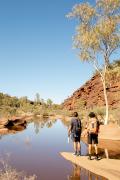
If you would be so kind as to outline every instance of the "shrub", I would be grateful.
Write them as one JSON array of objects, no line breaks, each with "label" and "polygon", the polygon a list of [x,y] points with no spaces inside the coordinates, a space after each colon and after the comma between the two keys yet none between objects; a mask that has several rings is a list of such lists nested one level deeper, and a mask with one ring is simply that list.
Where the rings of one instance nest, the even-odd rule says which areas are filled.
[{"label": "shrub", "polygon": [[0,179],[3,180],[36,180],[37,179],[36,175],[28,176],[26,176],[24,172],[18,172],[16,169],[12,168],[9,164],[8,166],[8,162],[7,164],[4,160],[2,160],[0,161],[2,165],[2,169],[0,171]]}]

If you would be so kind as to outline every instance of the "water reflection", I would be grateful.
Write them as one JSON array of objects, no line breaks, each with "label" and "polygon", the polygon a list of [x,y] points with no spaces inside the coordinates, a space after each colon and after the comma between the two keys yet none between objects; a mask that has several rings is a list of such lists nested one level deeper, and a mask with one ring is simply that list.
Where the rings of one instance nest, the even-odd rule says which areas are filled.
[{"label": "water reflection", "polygon": [[25,136],[24,142],[27,147],[30,147],[31,145],[31,139],[28,135],[26,138]]},{"label": "water reflection", "polygon": [[9,133],[13,132],[16,133],[24,130],[24,128],[25,130],[27,125],[16,125],[18,126],[14,126],[8,127]]},{"label": "water reflection", "polygon": [[51,120],[47,118],[45,119],[46,118],[39,119],[41,118],[37,119],[33,121],[35,130],[35,133],[38,134],[39,133],[41,128],[48,127],[46,128],[51,128],[56,121],[56,118],[55,120]]},{"label": "water reflection", "polygon": [[13,134],[17,133],[26,129],[27,125],[28,124],[23,124],[21,125],[17,125],[9,126],[5,128],[1,128],[0,131],[0,140],[1,140],[3,136],[11,134]]},{"label": "water reflection", "polygon": [[[109,159],[107,158],[114,159],[120,159],[120,141],[118,141],[102,140],[102,141],[100,140],[99,146],[98,150],[99,148],[99,153],[101,158],[105,158]],[[51,120],[47,118],[45,119],[41,118],[43,119],[38,119],[34,120],[34,126],[36,135],[37,134],[39,133],[41,128],[47,127],[48,128],[52,128],[52,126],[56,123],[57,119]],[[81,140],[82,155],[87,155],[88,151],[87,153],[88,150],[86,141],[84,141],[84,138],[82,142]],[[70,122],[64,119],[61,120],[61,121],[64,126],[64,127],[68,128],[70,124]],[[109,145],[111,146],[108,146]]]},{"label": "water reflection", "polygon": [[69,174],[67,178],[69,180],[80,180],[80,167],[74,164],[73,165],[72,175],[69,176]]},{"label": "water reflection", "polygon": [[83,168],[82,168],[75,164],[73,164],[73,167],[72,174],[67,176],[67,180],[108,180],[106,178],[99,176],[89,171],[88,171]]},{"label": "water reflection", "polygon": [[65,119],[61,119],[61,123],[62,122],[64,126],[68,128],[70,125],[70,121],[69,121]]},{"label": "water reflection", "polygon": [[[23,170],[31,174],[36,174],[38,178],[38,180],[40,179],[45,180],[50,179],[65,180],[69,178],[75,180],[75,179],[84,180],[90,180],[91,176],[92,176],[92,180],[102,180],[104,179],[100,179],[100,177],[89,172],[84,169],[72,164],[61,157],[59,153],[60,152],[64,151],[65,152],[72,152],[73,150],[72,142],[71,141],[69,145],[67,142],[67,129],[68,125],[65,121],[45,119],[36,119],[32,122],[25,126],[15,126],[8,130],[7,134],[6,134],[5,138],[2,138],[3,134],[1,134],[0,147],[0,154],[2,154],[7,151],[11,154],[10,161],[11,165],[20,171]],[[85,143],[81,142],[82,154],[84,156],[87,152],[87,147]],[[101,149],[101,155],[104,154],[104,149]],[[47,174],[46,172],[47,169]]]}]

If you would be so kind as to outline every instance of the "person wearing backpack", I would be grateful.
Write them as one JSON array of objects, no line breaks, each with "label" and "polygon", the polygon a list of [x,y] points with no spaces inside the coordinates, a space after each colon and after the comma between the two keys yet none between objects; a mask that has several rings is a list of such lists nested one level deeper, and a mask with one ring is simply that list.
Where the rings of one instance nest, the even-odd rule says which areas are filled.
[{"label": "person wearing backpack", "polygon": [[99,126],[99,122],[94,112],[90,112],[88,116],[89,118],[86,126],[86,130],[88,137],[88,157],[89,155],[88,159],[91,160],[93,159],[91,159],[92,149],[92,143],[94,143],[95,153],[95,159],[97,160],[99,159],[98,152],[98,140]]},{"label": "person wearing backpack", "polygon": [[68,136],[72,135],[71,136],[71,138],[73,142],[74,150],[74,155],[78,155],[77,156],[81,155],[80,149],[80,145],[81,131],[82,127],[81,126],[81,121],[78,116],[78,113],[76,112],[74,112],[72,116],[71,122],[70,126],[68,130]]}]

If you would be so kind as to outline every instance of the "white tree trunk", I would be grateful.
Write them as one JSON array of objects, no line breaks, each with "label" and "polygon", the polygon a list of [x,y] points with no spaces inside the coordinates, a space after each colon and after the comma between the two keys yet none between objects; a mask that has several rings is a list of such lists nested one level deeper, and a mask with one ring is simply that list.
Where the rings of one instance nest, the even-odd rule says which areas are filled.
[{"label": "white tree trunk", "polygon": [[106,112],[104,124],[107,125],[108,123],[109,110],[108,101],[106,87],[106,85],[105,76],[103,80],[102,78],[103,89],[104,93],[105,104],[106,108]]},{"label": "white tree trunk", "polygon": [[108,160],[109,158],[109,156],[108,149],[103,150],[105,151],[105,155]]},{"label": "white tree trunk", "polygon": [[105,100],[106,112],[104,124],[107,125],[108,123],[109,110],[108,101],[106,87],[106,65],[105,63],[104,70],[102,73],[98,67],[97,63],[98,62],[94,61],[94,66],[96,70],[97,70],[100,75],[103,86],[104,98]]}]

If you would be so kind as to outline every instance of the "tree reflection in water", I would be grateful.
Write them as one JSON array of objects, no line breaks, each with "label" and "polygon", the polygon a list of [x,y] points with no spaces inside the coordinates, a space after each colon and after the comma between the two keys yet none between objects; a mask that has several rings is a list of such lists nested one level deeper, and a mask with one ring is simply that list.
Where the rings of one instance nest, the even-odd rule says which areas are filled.
[{"label": "tree reflection in water", "polygon": [[73,164],[73,168],[72,175],[68,176],[70,175],[67,176],[67,180],[108,180],[106,178],[102,177],[100,177],[100,176],[93,173],[82,168],[75,164]]},{"label": "tree reflection in water", "polygon": [[65,119],[61,119],[61,121],[65,127],[69,127],[70,125],[70,121],[69,121],[64,118]]},{"label": "tree reflection in water", "polygon": [[35,132],[37,135],[40,131],[40,129],[44,127],[51,128],[53,125],[57,120],[56,119],[52,120],[51,120],[47,118],[41,118],[37,119],[33,121],[34,123]]},{"label": "tree reflection in water", "polygon": [[68,176],[68,178],[66,179],[71,180],[80,180],[80,175],[81,171],[80,173],[80,167],[74,164],[73,165],[73,170],[72,175]]}]

